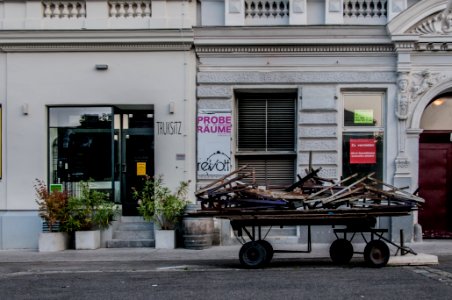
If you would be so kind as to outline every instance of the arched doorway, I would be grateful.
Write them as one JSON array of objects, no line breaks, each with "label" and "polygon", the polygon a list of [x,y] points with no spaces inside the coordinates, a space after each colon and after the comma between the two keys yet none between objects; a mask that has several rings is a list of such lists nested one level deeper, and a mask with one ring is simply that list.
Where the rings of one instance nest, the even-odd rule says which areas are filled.
[{"label": "arched doorway", "polygon": [[419,223],[422,225],[424,238],[452,238],[452,93],[447,93],[434,98],[425,109],[422,115],[420,126],[423,130],[419,140],[419,195],[427,201],[419,212]]}]

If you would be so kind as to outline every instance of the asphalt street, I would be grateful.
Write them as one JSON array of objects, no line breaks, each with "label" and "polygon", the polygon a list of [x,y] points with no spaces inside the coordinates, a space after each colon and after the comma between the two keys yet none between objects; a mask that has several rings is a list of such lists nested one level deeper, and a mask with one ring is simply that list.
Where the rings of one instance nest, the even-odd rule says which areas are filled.
[{"label": "asphalt street", "polygon": [[148,250],[135,250],[134,252],[101,250],[97,252],[64,251],[58,254],[43,254],[30,252],[26,255],[13,253],[0,254],[0,299],[229,299],[405,299],[452,299],[452,255],[439,255],[439,265],[412,266],[388,266],[384,268],[376,269],[366,267],[359,256],[354,258],[351,264],[344,266],[334,266],[328,258],[316,257],[277,256],[267,268],[255,270],[242,269],[233,251],[207,250],[199,252],[185,251],[169,251],[166,257],[164,251]]}]

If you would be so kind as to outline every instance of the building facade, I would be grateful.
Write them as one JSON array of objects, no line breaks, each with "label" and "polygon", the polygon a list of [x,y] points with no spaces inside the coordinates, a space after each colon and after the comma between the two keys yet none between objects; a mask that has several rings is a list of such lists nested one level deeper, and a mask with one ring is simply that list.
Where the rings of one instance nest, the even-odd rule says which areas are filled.
[{"label": "building facade", "polygon": [[[121,204],[124,216],[137,214],[129,193],[141,176],[162,174],[169,185],[174,188],[180,180],[192,180],[191,191],[247,163],[255,168],[258,185],[278,186],[291,184],[299,173],[302,177],[311,160],[313,167],[322,167],[320,176],[335,179],[354,173],[376,172],[376,177],[396,186],[418,191],[428,201],[423,210],[408,217],[379,220],[380,224],[391,229],[391,237],[396,241],[402,228],[408,241],[420,236],[417,230],[422,226],[425,237],[447,236],[452,230],[452,167],[451,132],[452,101],[451,8],[447,0],[299,0],[253,1],[249,0],[155,1],[0,1],[0,94],[1,116],[0,249],[35,248],[42,223],[37,214],[33,186],[36,177],[75,192],[81,180],[92,179],[91,187],[109,192],[111,200]],[[302,242],[303,230],[295,227],[275,233],[274,239]],[[221,244],[233,243],[233,235],[226,222],[218,222]],[[328,230],[317,229],[318,242],[330,239]],[[363,156],[353,147],[370,145],[369,155]]]}]

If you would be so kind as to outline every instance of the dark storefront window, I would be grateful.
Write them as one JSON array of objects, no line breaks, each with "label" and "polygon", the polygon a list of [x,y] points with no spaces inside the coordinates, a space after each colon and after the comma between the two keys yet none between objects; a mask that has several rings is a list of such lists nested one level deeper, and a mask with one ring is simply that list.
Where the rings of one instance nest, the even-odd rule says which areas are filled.
[{"label": "dark storefront window", "polygon": [[80,187],[79,181],[90,181],[90,188],[101,190],[109,194],[112,199],[113,195],[113,184],[112,151],[113,131],[112,108],[108,107],[53,107],[49,109],[49,138],[50,160],[50,184],[62,184],[64,188],[74,194],[77,194]]},{"label": "dark storefront window", "polygon": [[344,122],[342,142],[342,177],[345,178],[357,173],[359,178],[375,172],[374,178],[383,179],[384,136],[383,102],[384,98],[384,93],[380,92],[343,92],[344,106]]},{"label": "dark storefront window", "polygon": [[296,94],[265,94],[263,95],[249,94],[238,95],[237,138],[237,149],[236,156],[238,167],[245,165],[252,167],[255,172],[256,183],[260,185],[271,186],[277,187],[292,184],[295,176],[295,119],[296,113],[295,102]]}]

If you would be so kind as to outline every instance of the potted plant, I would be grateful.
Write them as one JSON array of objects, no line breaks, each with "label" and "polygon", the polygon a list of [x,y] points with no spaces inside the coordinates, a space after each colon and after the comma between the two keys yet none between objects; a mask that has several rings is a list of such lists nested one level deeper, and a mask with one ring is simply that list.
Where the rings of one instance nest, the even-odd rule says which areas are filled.
[{"label": "potted plant", "polygon": [[106,193],[90,189],[89,186],[89,182],[80,181],[80,196],[69,197],[66,213],[66,220],[64,224],[64,230],[68,232],[75,233],[75,249],[95,249],[100,248],[101,242],[101,230],[107,229],[111,224],[114,218],[119,212],[115,204],[109,201]]},{"label": "potted plant", "polygon": [[68,248],[69,236],[64,232],[60,231],[65,221],[65,212],[68,201],[68,195],[66,191],[55,190],[49,191],[48,186],[41,180],[37,179],[34,187],[36,194],[39,213],[40,217],[47,223],[48,232],[44,232],[40,233],[38,245],[40,252],[60,251]]},{"label": "potted plant", "polygon": [[152,178],[146,175],[142,190],[134,190],[134,196],[138,201],[138,211],[146,221],[153,221],[156,226],[155,235],[155,247],[170,249],[175,248],[175,229],[181,217],[188,202],[186,198],[190,181],[181,182],[174,193],[168,187],[163,184],[162,175],[156,178]]}]

